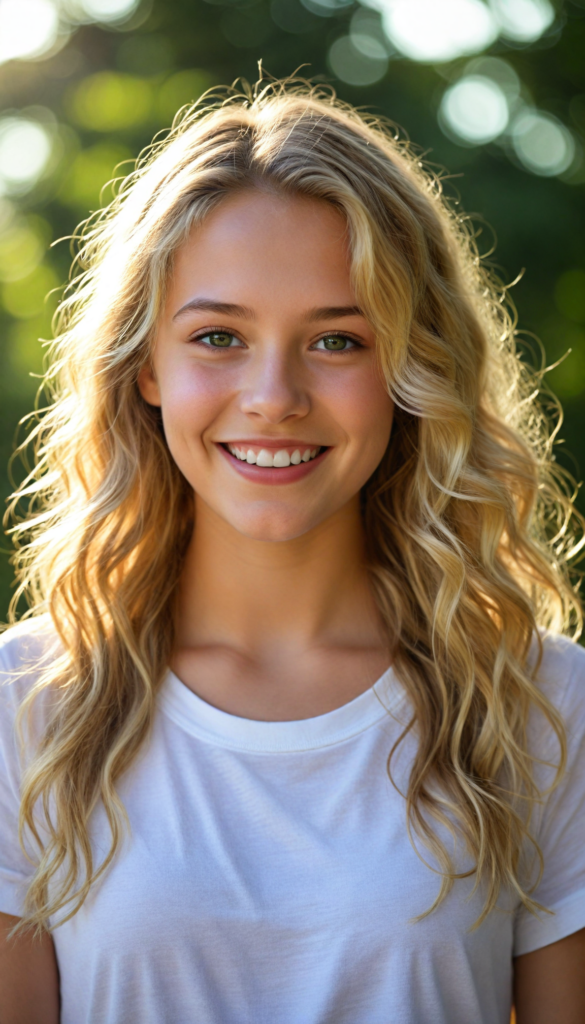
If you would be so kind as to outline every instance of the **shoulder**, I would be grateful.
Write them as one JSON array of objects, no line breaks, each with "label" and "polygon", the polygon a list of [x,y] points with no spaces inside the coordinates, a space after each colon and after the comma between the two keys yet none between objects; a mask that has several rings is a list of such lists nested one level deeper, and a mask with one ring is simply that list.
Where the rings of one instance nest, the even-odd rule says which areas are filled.
[{"label": "shoulder", "polygon": [[576,642],[562,635],[546,633],[542,638],[542,658],[536,677],[539,686],[548,698],[561,713],[581,707],[585,714],[585,648]]},{"label": "shoulder", "polygon": [[16,708],[31,690],[49,665],[62,651],[56,632],[49,616],[42,615],[27,619],[13,626],[8,627],[0,636],[0,703],[5,713],[8,706]]},{"label": "shoulder", "polygon": [[0,635],[0,668],[5,672],[15,672],[38,668],[45,665],[47,660],[58,655],[60,645],[55,629],[49,615],[39,615],[24,620],[5,629]]},{"label": "shoulder", "polygon": [[[535,679],[536,685],[561,716],[567,733],[569,752],[575,745],[579,746],[585,736],[585,649],[574,641],[562,635],[546,633],[542,637],[542,658]],[[535,722],[533,726],[542,742],[543,716],[539,716],[540,728]]]}]

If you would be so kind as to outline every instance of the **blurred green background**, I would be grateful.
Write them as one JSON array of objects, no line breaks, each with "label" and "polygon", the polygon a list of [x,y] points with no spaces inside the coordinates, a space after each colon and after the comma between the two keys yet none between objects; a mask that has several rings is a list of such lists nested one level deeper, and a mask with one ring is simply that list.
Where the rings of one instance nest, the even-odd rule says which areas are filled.
[{"label": "blurred green background", "polygon": [[[210,87],[242,76],[254,83],[259,57],[268,73],[280,77],[298,70],[315,80],[332,84],[342,98],[392,119],[421,148],[427,160],[450,171],[445,189],[461,198],[463,208],[484,218],[479,247],[486,253],[497,239],[494,261],[508,283],[526,271],[513,290],[521,330],[542,339],[548,364],[571,352],[547,379],[566,409],[559,456],[578,478],[585,467],[585,264],[583,221],[585,200],[585,0],[341,0],[0,0],[0,485],[3,499],[11,490],[6,468],[21,417],[32,408],[44,359],[40,338],[49,339],[51,316],[70,264],[69,237],[79,222],[112,196],[108,182],[160,131],[168,127],[177,109]],[[10,593],[9,541],[5,537],[0,562],[0,618],[4,617]]]}]

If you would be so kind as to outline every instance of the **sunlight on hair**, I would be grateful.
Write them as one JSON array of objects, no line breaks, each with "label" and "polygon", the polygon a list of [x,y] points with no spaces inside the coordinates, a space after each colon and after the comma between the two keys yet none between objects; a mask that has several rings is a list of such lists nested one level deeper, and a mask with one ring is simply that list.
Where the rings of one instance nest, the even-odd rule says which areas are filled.
[{"label": "sunlight on hair", "polygon": [[42,125],[29,119],[11,116],[0,120],[0,194],[21,194],[30,190],[40,178],[48,163],[51,153],[51,141],[48,133]]},{"label": "sunlight on hair", "polygon": [[498,137],[506,129],[509,118],[508,103],[504,92],[498,83],[487,77],[478,75],[470,75],[463,78],[450,88],[443,97],[439,113],[439,122],[448,135],[453,133],[461,140],[469,144],[477,145],[489,142]]},{"label": "sunlight on hair", "polygon": [[543,176],[553,176],[561,174],[571,166],[575,155],[575,143],[571,132],[552,115],[535,110],[525,109],[518,116],[512,124],[512,140],[515,152],[523,165],[533,173]]},{"label": "sunlight on hair", "polygon": [[0,0],[0,63],[13,59],[38,57],[49,51],[56,42],[59,26],[59,15],[56,5],[50,0]]}]

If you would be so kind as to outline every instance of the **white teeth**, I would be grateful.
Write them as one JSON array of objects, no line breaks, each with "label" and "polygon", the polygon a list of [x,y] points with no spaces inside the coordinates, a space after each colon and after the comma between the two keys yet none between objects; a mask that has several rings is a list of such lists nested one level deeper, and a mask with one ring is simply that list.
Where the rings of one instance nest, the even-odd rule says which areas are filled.
[{"label": "white teeth", "polygon": [[232,455],[240,460],[246,460],[246,452],[234,446],[228,445],[228,449]]},{"label": "white teeth", "polygon": [[232,455],[242,461],[267,468],[285,468],[291,465],[298,465],[302,462],[307,462],[315,458],[319,452],[319,448],[305,450],[302,455],[300,449],[295,449],[291,455],[284,448],[273,453],[266,449],[262,449],[257,453],[250,449],[240,448],[234,445],[227,444],[227,448]]},{"label": "white teeth", "polygon": [[262,467],[269,468],[273,467],[274,463],[272,454],[268,450],[262,449],[257,455],[255,460],[257,465]]},{"label": "white teeth", "polygon": [[291,462],[291,458],[286,450],[279,450],[274,454],[273,461],[273,467],[284,468],[289,466]]}]

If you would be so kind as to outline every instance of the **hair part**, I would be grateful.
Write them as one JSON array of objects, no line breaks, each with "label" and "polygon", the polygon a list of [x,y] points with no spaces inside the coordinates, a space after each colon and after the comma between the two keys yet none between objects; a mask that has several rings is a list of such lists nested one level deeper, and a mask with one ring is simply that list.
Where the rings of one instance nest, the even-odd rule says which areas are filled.
[{"label": "hair part", "polygon": [[[515,318],[505,290],[481,262],[471,224],[443,195],[441,182],[381,120],[361,115],[326,91],[299,82],[274,83],[255,92],[215,93],[180,114],[167,138],[147,151],[108,208],[84,227],[74,278],[60,306],[45,386],[51,402],[30,435],[37,464],[13,498],[30,502],[27,516],[15,528],[19,585],[12,607],[26,594],[32,615],[50,614],[63,654],[44,669],[22,712],[48,687],[54,693],[51,719],[22,785],[21,831],[36,840],[40,857],[28,891],[25,921],[43,927],[72,917],[117,853],[125,816],[115,787],[146,742],[173,645],[173,615],[177,584],[193,526],[193,494],[168,453],[159,413],[141,398],[136,382],[141,367],[149,360],[173,256],[190,233],[224,197],[255,187],[334,204],[347,221],[355,293],[377,336],[381,371],[397,408],[386,456],[362,492],[371,581],[412,713],[398,744],[413,729],[419,745],[405,796],[408,826],[440,866],[441,886],[434,910],[459,876],[436,827],[445,826],[464,839],[486,894],[481,920],[495,905],[502,887],[511,887],[530,910],[538,908],[522,870],[522,851],[530,834],[530,810],[540,795],[534,781],[535,754],[527,748],[527,721],[532,708],[544,716],[559,740],[558,776],[564,767],[565,743],[562,720],[537,685],[529,654],[539,629],[580,630],[581,605],[568,577],[568,563],[582,545],[574,536],[571,483],[553,462],[551,431],[536,397],[540,382],[515,351]],[[101,800],[109,820],[113,841],[105,861],[95,865],[88,833],[91,814]]]}]

